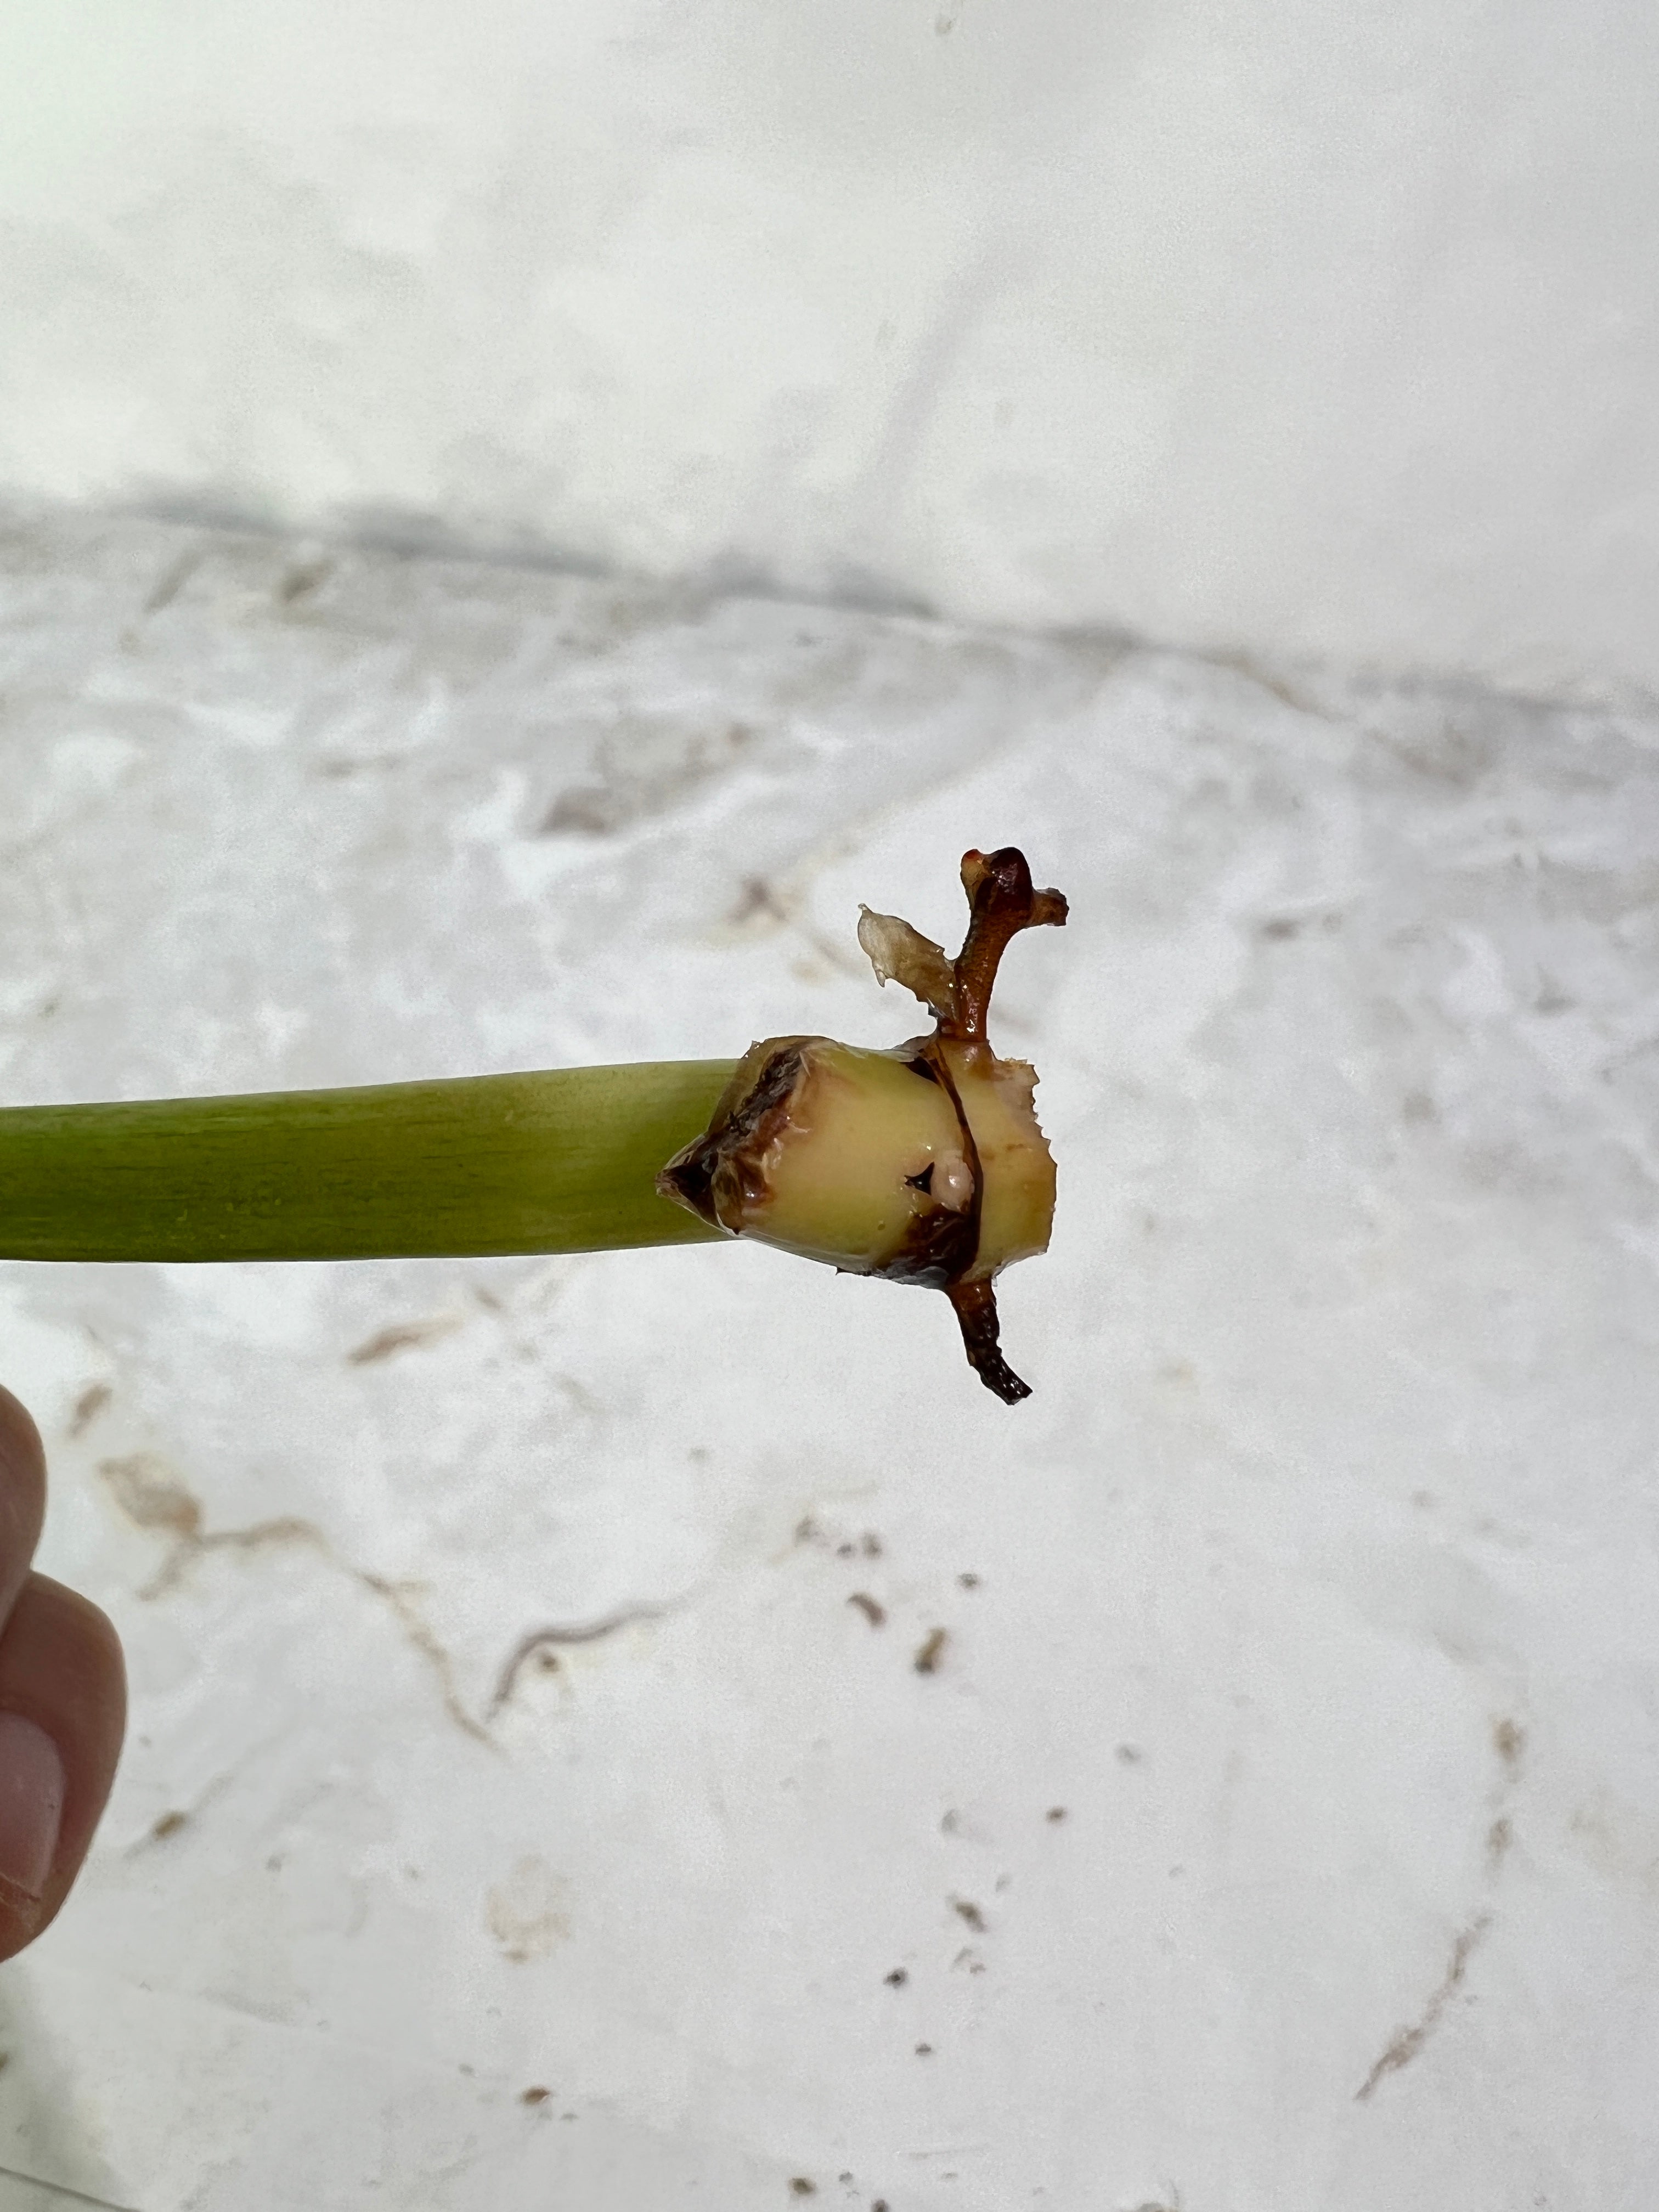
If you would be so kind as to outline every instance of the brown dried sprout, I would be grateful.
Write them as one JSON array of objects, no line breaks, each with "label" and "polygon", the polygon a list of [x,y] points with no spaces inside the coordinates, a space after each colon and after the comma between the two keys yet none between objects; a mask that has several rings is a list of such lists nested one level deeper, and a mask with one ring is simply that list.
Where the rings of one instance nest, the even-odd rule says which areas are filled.
[{"label": "brown dried sprout", "polygon": [[754,1044],[742,1059],[704,1133],[673,1157],[657,1178],[657,1188],[711,1225],[854,1272],[944,1290],[956,1312],[969,1360],[987,1386],[1010,1404],[1030,1394],[1000,1353],[994,1277],[1004,1265],[1047,1249],[1055,1197],[1054,1165],[1033,1111],[1034,1070],[995,1056],[986,1033],[989,1002],[1002,952],[1020,929],[1066,921],[1067,902],[1057,890],[1034,889],[1025,856],[1013,847],[964,855],[961,876],[971,909],[967,935],[955,960],[904,921],[863,908],[857,934],[879,981],[898,981],[933,1013],[933,1032],[883,1052],[814,1036],[774,1037]]}]

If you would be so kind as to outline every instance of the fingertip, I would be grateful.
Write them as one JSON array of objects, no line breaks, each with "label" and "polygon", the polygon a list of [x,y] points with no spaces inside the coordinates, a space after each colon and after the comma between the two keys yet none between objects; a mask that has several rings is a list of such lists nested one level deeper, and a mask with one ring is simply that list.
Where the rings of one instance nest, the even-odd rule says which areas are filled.
[{"label": "fingertip", "polygon": [[64,1758],[52,1735],[30,1717],[13,1711],[0,1711],[0,1905],[15,1929],[27,1937],[40,1923],[46,1894],[57,1860],[68,1785]]},{"label": "fingertip", "polygon": [[39,1431],[26,1407],[10,1393],[0,1385],[0,1626],[3,1623],[39,1541],[46,1504],[46,1468],[44,1449]]},{"label": "fingertip", "polygon": [[4,1386],[0,1384],[0,1463],[9,1471],[14,1466],[44,1468],[44,1449],[37,1426],[25,1406]]},{"label": "fingertip", "polygon": [[[44,1576],[31,1575],[22,1587],[0,1641],[0,1856],[10,1856],[12,1867],[0,1866],[0,1960],[12,1956],[51,1923],[79,1873],[111,1790],[125,1728],[126,1673],[118,1637],[108,1617],[86,1598]],[[48,1739],[62,1774],[45,1875],[33,1895],[27,1862],[30,1807],[40,1820],[52,1792],[37,1737]],[[7,1848],[8,1788],[14,1829]]]},{"label": "fingertip", "polygon": [[[124,1650],[111,1617],[82,1593],[38,1571],[31,1575],[26,1592],[31,1635],[50,1646],[65,1700],[105,1715],[113,1725],[117,1744],[125,1720],[126,1680]],[[9,1674],[8,1655],[0,1643],[0,1688]]]}]

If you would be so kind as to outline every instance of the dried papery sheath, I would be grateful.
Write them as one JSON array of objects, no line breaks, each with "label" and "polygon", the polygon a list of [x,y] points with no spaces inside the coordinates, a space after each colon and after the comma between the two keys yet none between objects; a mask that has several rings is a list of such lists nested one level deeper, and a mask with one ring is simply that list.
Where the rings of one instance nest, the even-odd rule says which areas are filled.
[{"label": "dried papery sheath", "polygon": [[846,1271],[939,1288],[952,1301],[969,1360],[988,1387],[1011,1403],[1030,1394],[1001,1356],[993,1279],[1003,1266],[1047,1249],[1055,1199],[1054,1165],[1033,1110],[1034,1070],[996,1057],[986,1032],[989,1001],[1002,951],[1021,928],[1066,921],[1067,903],[1058,891],[1034,890],[1024,855],[1010,848],[965,855],[961,872],[971,908],[967,937],[955,961],[904,921],[862,909],[858,934],[879,982],[899,981],[934,1014],[934,1030],[889,1050],[860,1049],[818,1036],[775,1037],[751,1046],[727,1085],[708,1128],[664,1168],[657,1186],[712,1228],[757,1239]]}]

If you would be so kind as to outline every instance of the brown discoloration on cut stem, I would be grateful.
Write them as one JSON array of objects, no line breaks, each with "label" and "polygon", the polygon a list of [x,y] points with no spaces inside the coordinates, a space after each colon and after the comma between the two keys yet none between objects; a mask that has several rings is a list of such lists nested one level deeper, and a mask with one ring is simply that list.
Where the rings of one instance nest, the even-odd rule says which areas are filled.
[{"label": "brown discoloration on cut stem", "polygon": [[936,1038],[923,1041],[916,1059],[930,1067],[934,1079],[950,1098],[957,1117],[964,1160],[972,1178],[971,1200],[962,1222],[961,1231],[938,1285],[950,1294],[973,1266],[979,1254],[983,1208],[984,1175],[976,1141],[956,1079]]},{"label": "brown discoloration on cut stem", "polygon": [[757,1066],[757,1046],[741,1061],[704,1134],[678,1153],[657,1176],[658,1191],[687,1208],[714,1229],[729,1229],[744,1204],[756,1202],[764,1195],[763,1164],[790,1110],[802,1073],[802,1048],[816,1041],[802,1037],[773,1040]]}]

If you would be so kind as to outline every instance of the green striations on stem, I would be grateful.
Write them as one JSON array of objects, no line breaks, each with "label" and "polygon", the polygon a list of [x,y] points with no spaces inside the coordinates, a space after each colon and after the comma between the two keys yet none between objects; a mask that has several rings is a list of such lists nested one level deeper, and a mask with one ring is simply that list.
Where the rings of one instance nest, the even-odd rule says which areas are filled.
[{"label": "green striations on stem", "polygon": [[661,1165],[707,1123],[735,1065],[714,1060],[611,1066],[318,1091],[0,1109],[0,1259],[138,1262],[331,1259],[580,1251],[712,1240],[721,1234],[656,1192]]}]

